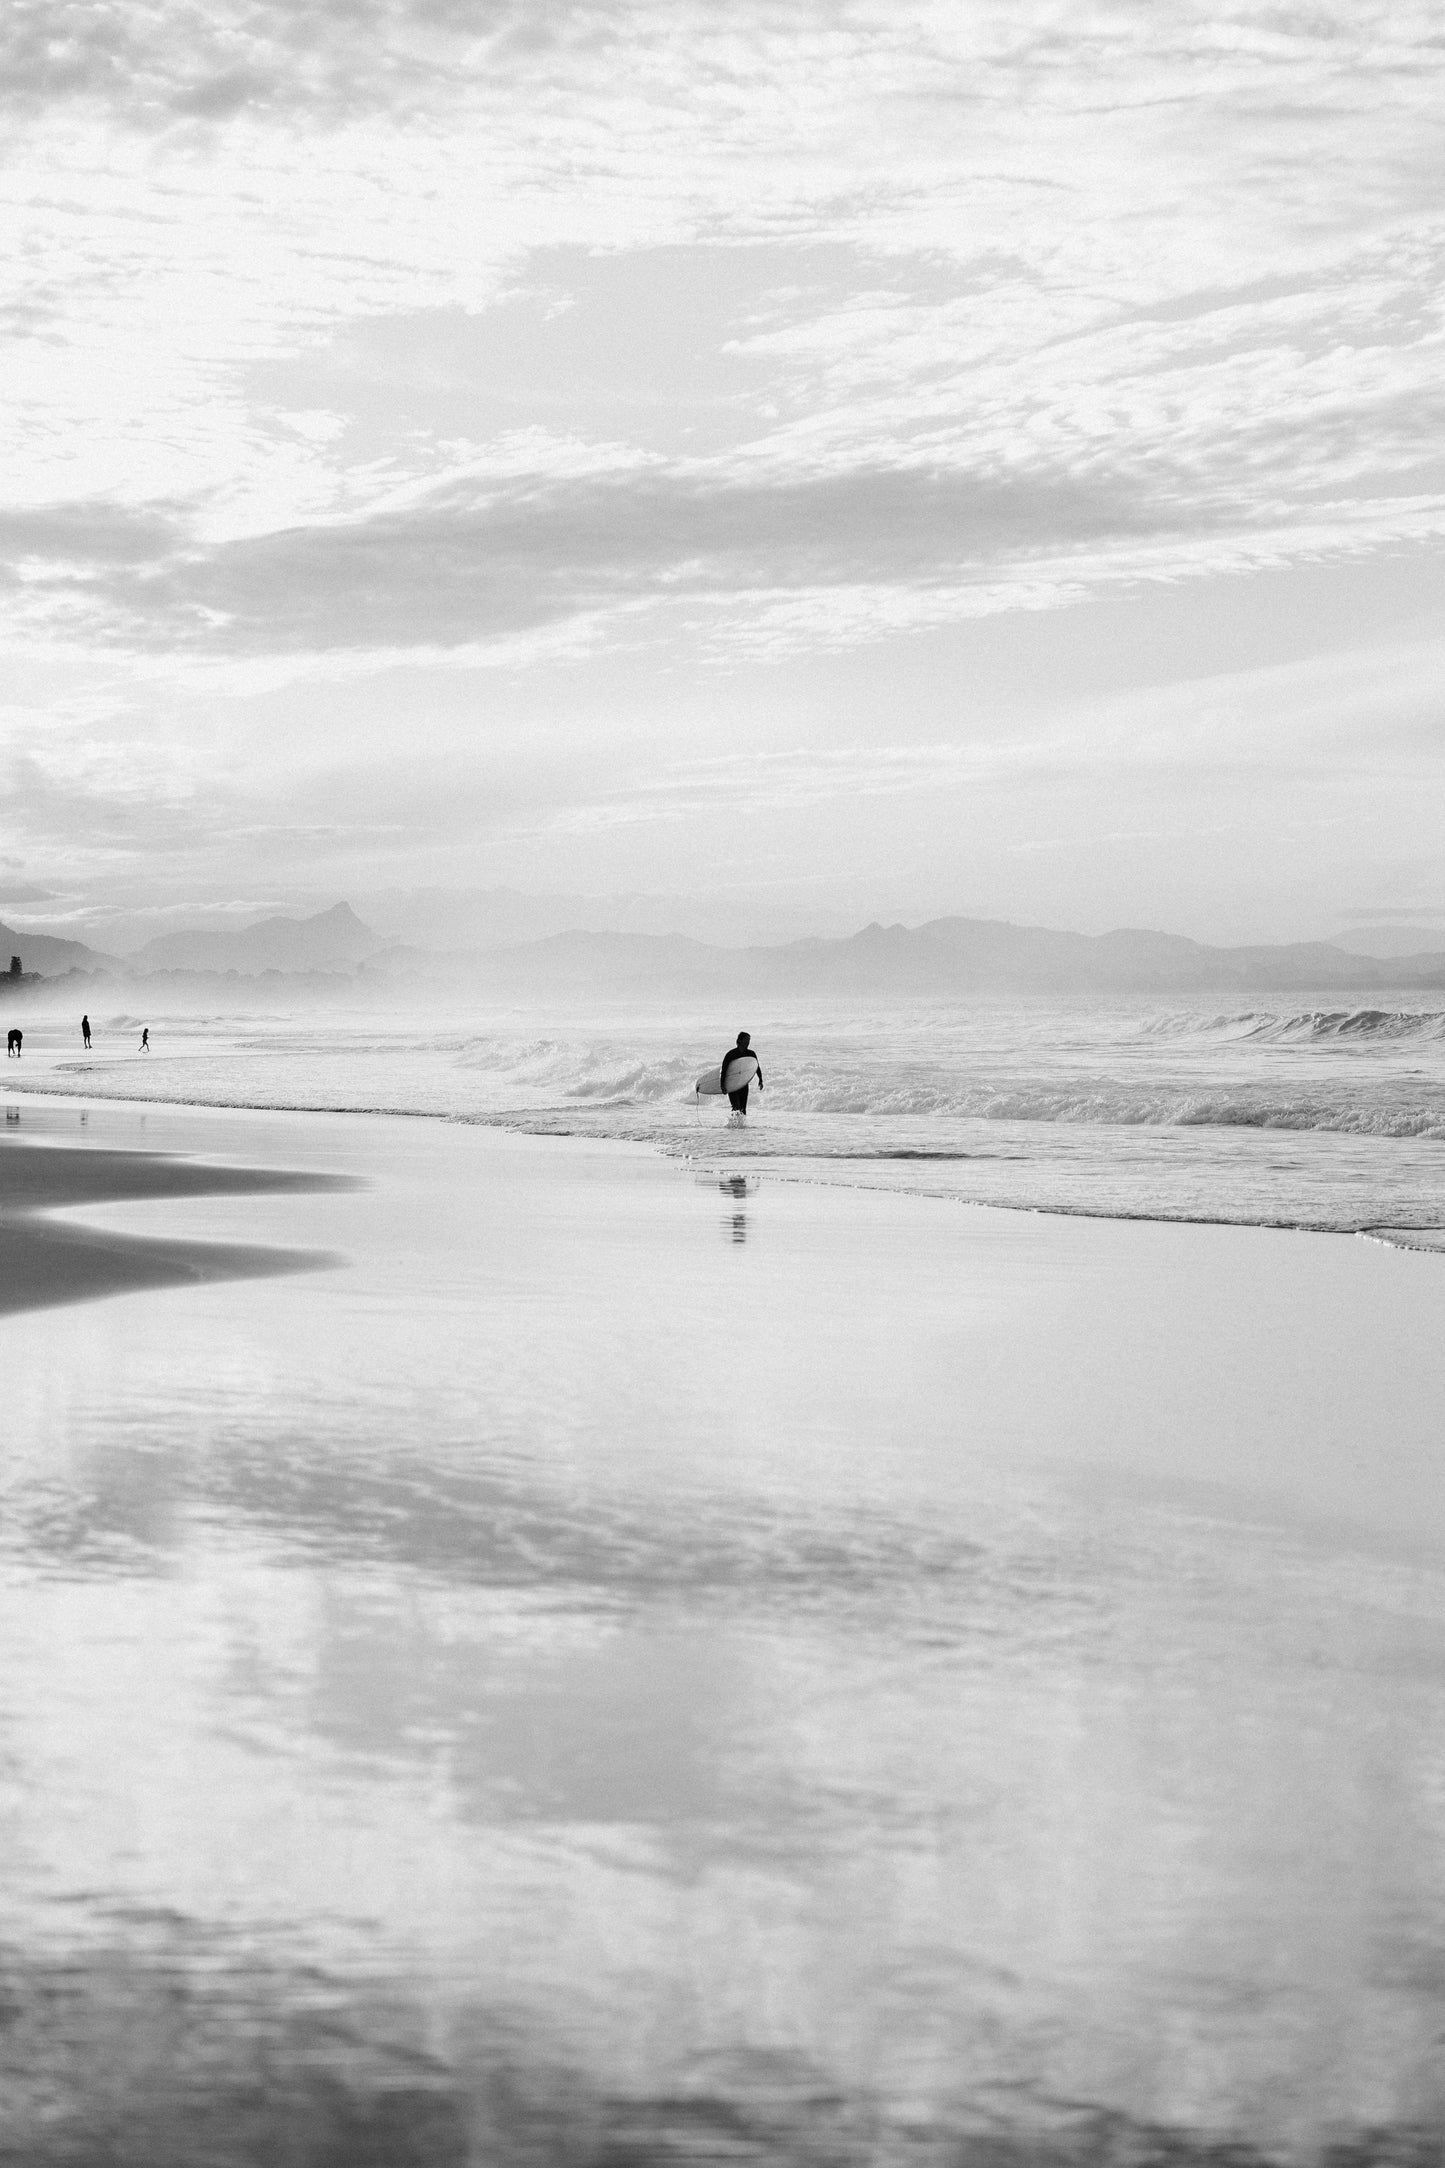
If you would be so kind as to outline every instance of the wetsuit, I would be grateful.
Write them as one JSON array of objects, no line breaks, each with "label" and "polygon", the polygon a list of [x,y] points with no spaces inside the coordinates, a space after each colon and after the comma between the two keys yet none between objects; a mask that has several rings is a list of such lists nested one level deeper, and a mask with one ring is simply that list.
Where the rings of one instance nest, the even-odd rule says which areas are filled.
[{"label": "wetsuit", "polygon": [[[730,1105],[734,1111],[745,1113],[747,1108],[749,1084],[744,1084],[736,1090],[727,1090],[727,1073],[730,1066],[736,1060],[750,1058],[757,1062],[757,1057],[752,1049],[734,1045],[723,1058],[720,1075],[720,1082],[728,1097]],[[760,1061],[758,1062],[756,1080],[761,1087],[763,1081]]]}]

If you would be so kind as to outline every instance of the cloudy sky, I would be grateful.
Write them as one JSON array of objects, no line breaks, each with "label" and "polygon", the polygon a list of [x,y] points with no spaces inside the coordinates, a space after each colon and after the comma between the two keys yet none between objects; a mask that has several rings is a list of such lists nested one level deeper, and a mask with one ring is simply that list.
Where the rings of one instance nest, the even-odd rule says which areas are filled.
[{"label": "cloudy sky", "polygon": [[206,908],[256,911],[410,888],[681,891],[737,901],[754,927],[971,910],[1095,929],[1124,921],[1221,938],[1327,932],[1347,916],[1445,912],[1445,377],[1441,349],[1445,31],[1434,6],[1174,0],[706,0],[11,0],[0,16],[0,100],[5,122],[0,535],[0,910],[103,936]]}]

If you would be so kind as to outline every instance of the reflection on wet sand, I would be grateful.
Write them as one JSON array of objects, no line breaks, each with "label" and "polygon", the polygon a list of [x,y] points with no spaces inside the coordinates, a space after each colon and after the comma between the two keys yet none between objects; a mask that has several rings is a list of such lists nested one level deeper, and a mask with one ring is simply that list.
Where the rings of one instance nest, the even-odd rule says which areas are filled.
[{"label": "reflection on wet sand", "polygon": [[116,1941],[43,1962],[0,1953],[0,1986],[7,2022],[0,2034],[1,2160],[41,2168],[110,2162],[157,2168],[250,2168],[262,2162],[323,2168],[456,2168],[473,2159],[472,2137],[484,2135],[465,2086],[428,2042],[424,2014],[380,1986],[341,1989],[314,1970],[279,1968],[174,1920],[140,1919],[119,1921]]},{"label": "reflection on wet sand", "polygon": [[[342,1981],[299,1963],[288,1966],[202,1935],[182,1920],[117,1922],[117,1940],[42,1962],[0,1952],[0,2083],[5,2115],[0,2161],[26,2168],[375,2168],[680,2168],[680,2163],[753,2164],[765,2168],[1149,2168],[1268,2168],[1289,2154],[1224,2135],[1122,2114],[1087,2099],[1003,2085],[946,2114],[882,2112],[866,2085],[839,2079],[798,2051],[737,2049],[701,2055],[661,2094],[603,2079],[570,2056],[566,2043],[505,2009],[464,2004],[441,2027],[401,1980]],[[1438,2168],[1442,2133],[1432,2121],[1393,2122],[1337,2130],[1323,2158],[1335,2168]]]},{"label": "reflection on wet sand", "polygon": [[[174,1240],[55,1220],[53,1212],[155,1200],[311,1192],[337,1186],[337,1177],[263,1168],[216,1165],[154,1153],[30,1143],[17,1136],[0,1153],[0,1313],[28,1310],[146,1289],[297,1271],[338,1261],[325,1255],[246,1244]],[[7,1125],[20,1126],[20,1110],[7,1108]]]},{"label": "reflection on wet sand", "polygon": [[[376,1186],[199,1198],[228,1239],[254,1209],[279,1247],[346,1249],[347,1273],[194,1287],[178,1297],[32,1313],[2,1328],[11,1425],[0,1477],[0,1809],[0,2162],[7,2168],[672,2168],[684,2161],[832,2168],[1143,2168],[1144,2163],[1435,2162],[1444,2129],[1440,1738],[1445,1727],[1445,1578],[1439,1559],[1230,1490],[1216,1450],[1217,1497],[1150,1490],[1111,1460],[1109,1488],[1021,1467],[1019,1408],[1074,1450],[1091,1406],[1105,1435],[1180,1422],[1182,1401],[1121,1402],[1116,1318],[1178,1357],[1201,1293],[1221,1288],[1237,1357],[1277,1483],[1284,1419],[1242,1329],[1309,1251],[1221,1237],[1232,1274],[1185,1277],[1177,1306],[1140,1307],[1203,1254],[1192,1233],[1043,1225],[633,1164],[624,1157],[405,1126],[308,1129],[328,1172],[366,1165]],[[1368,1493],[1417,1482],[1388,1331],[1435,1360],[1403,1298],[1435,1261],[1340,1246],[1340,1300],[1368,1319],[1380,1361]],[[1306,1275],[1288,1317],[1297,1341],[1324,1299]]]},{"label": "reflection on wet sand", "polygon": [[733,1202],[735,1209],[724,1215],[723,1224],[734,1244],[742,1246],[748,1239],[748,1221],[744,1206],[749,1197],[755,1194],[759,1186],[757,1182],[735,1173],[717,1181],[716,1186],[723,1196]]}]

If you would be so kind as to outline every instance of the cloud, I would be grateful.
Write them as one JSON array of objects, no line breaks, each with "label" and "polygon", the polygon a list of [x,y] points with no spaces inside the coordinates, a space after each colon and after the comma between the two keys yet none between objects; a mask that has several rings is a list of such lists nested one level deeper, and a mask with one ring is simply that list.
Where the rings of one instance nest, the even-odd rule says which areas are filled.
[{"label": "cloud", "polygon": [[35,578],[45,576],[41,568],[54,567],[61,577],[78,575],[83,568],[134,566],[153,563],[178,547],[185,530],[174,510],[154,507],[134,508],[101,499],[0,510],[0,563],[9,569],[12,578],[23,581],[33,566]]},{"label": "cloud", "polygon": [[843,0],[711,0],[706,8],[672,0],[352,0],[156,0],[142,9],[103,0],[11,0],[0,44],[6,98],[16,106],[90,100],[139,125],[161,126],[175,112],[225,118],[250,104],[374,109],[402,90],[467,92],[470,76],[526,74],[539,83],[620,57],[628,73],[651,84],[689,73],[703,98],[714,86],[771,82],[794,55],[846,80],[865,46],[873,62],[875,104],[909,94],[922,107],[957,96],[960,74],[977,96],[1045,95],[1064,112],[1113,104],[1129,112],[1248,92],[1253,115],[1273,119],[1296,104],[1302,74],[1316,100],[1344,100],[1364,77],[1390,76],[1428,44],[1436,26],[1428,7],[1363,0],[1263,10],[1251,0],[1179,0],[1165,12],[1143,0],[1082,0],[1065,12],[1042,0],[885,8]]},{"label": "cloud", "polygon": [[62,506],[0,516],[0,605],[37,630],[148,655],[246,659],[471,651],[551,628],[570,636],[583,621],[599,630],[644,610],[679,606],[727,612],[733,634],[765,650],[1015,608],[1047,607],[1109,581],[1169,578],[1440,531],[1445,513],[1439,498],[1365,500],[1307,524],[1240,477],[1231,500],[1221,482],[1155,459],[1145,470],[1052,467],[857,466],[809,473],[763,462],[653,463],[455,478],[439,488],[400,491],[370,514],[209,543],[174,509]]},{"label": "cloud", "polygon": [[[135,9],[89,0],[22,0],[0,13],[0,106],[11,102],[16,133],[0,213],[9,291],[0,462],[20,500],[204,501],[212,528],[273,530],[350,510],[372,489],[351,415],[316,389],[347,329],[449,309],[481,322],[558,250],[638,267],[627,301],[666,360],[649,400],[684,415],[701,387],[717,402],[721,358],[744,369],[726,393],[735,438],[802,465],[1125,463],[1153,456],[1236,490],[1246,469],[1285,509],[1375,461],[1396,478],[1428,456],[1442,422],[1435,142],[1445,56],[1428,9],[1325,0],[1310,11],[1131,0],[873,7],[538,0],[166,0]],[[422,353],[412,353],[404,422],[373,416],[366,456],[395,480],[433,481],[446,461]],[[686,253],[725,280],[748,247],[760,252],[755,285],[692,353],[676,338],[699,304],[678,268]],[[586,352],[565,375],[538,370],[554,415],[594,427]],[[254,370],[286,361],[295,379],[289,412],[253,395]],[[796,284],[762,261],[762,244],[796,251]],[[806,252],[834,252],[832,290],[821,291]],[[486,335],[466,358],[487,383]]]},{"label": "cloud", "polygon": [[[518,739],[548,700],[600,739],[643,710],[669,758],[666,688],[701,658],[718,666],[683,696],[722,718],[730,670],[750,743],[792,744],[790,715],[897,696],[846,685],[839,650],[961,654],[950,626],[1219,575],[1353,557],[1439,536],[1445,511],[1439,127],[1445,60],[1434,7],[1353,0],[1262,7],[1257,0],[777,0],[18,0],[0,13],[0,262],[0,635],[38,685],[13,802],[25,836],[146,837],[142,804],[155,792],[157,847],[176,853],[184,817],[236,856],[226,892],[246,892],[251,853],[275,851],[302,773],[354,769],[352,719],[364,702],[378,737],[402,676],[418,761],[482,738],[515,689]],[[123,713],[95,729],[134,764],[80,766],[63,703],[123,680]],[[277,777],[249,805],[265,845],[239,836],[247,767],[262,737]],[[384,821],[393,783],[359,780],[347,813],[358,834]],[[166,743],[195,799],[168,806]],[[495,666],[468,716],[464,666]],[[926,698],[965,715],[963,677]],[[478,749],[473,806],[497,783]]]},{"label": "cloud", "polygon": [[68,102],[99,106],[135,127],[153,129],[179,118],[222,122],[250,109],[350,114],[442,82],[445,65],[530,61],[535,66],[560,48],[618,32],[617,19],[606,9],[533,0],[276,0],[251,0],[246,6],[167,0],[142,8],[80,0],[12,0],[0,29],[0,71],[4,103],[21,111]]},{"label": "cloud", "polygon": [[179,521],[105,508],[92,534],[84,517],[46,510],[0,527],[13,599],[67,628],[136,647],[248,654],[465,645],[592,613],[681,600],[722,602],[875,583],[897,586],[965,585],[1002,565],[1151,537],[1160,523],[1146,496],[1126,483],[1043,474],[971,474],[916,468],[745,478],[658,467],[638,473],[535,477],[488,489],[455,484],[362,520],[317,524],[205,547],[190,541]]},{"label": "cloud", "polygon": [[0,908],[9,909],[34,904],[60,901],[55,891],[22,882],[12,883],[0,877]]}]

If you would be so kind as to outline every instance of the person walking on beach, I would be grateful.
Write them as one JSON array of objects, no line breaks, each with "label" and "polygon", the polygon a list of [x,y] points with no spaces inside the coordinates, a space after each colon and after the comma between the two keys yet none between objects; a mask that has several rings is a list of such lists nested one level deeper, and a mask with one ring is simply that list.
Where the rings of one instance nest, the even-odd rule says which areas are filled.
[{"label": "person walking on beach", "polygon": [[91,1045],[91,1029],[87,1013],[81,1019],[81,1029],[84,1049],[88,1051]]},{"label": "person walking on beach", "polygon": [[149,1045],[149,1031],[147,1025],[142,1031],[139,1050],[148,1052],[150,1050]]},{"label": "person walking on beach", "polygon": [[728,1078],[730,1069],[745,1058],[751,1059],[756,1069],[755,1080],[760,1090],[763,1086],[763,1077],[760,1063],[750,1047],[750,1033],[741,1031],[733,1048],[725,1055],[721,1066],[720,1083],[729,1100],[734,1115],[741,1118],[746,1116],[751,1077],[735,1089],[729,1089]]}]

